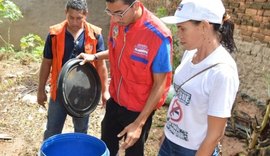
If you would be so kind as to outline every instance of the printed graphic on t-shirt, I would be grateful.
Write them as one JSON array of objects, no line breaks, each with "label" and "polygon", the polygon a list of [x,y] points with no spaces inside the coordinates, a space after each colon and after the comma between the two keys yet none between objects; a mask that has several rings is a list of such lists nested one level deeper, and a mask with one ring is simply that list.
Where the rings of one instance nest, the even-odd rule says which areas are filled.
[{"label": "printed graphic on t-shirt", "polygon": [[182,89],[180,86],[174,83],[174,87],[176,92],[176,95],[179,101],[187,106],[190,104],[191,96],[191,94]]},{"label": "printed graphic on t-shirt", "polygon": [[174,87],[176,92],[174,100],[171,104],[168,116],[168,120],[166,126],[169,132],[178,138],[187,141],[189,141],[188,132],[181,128],[180,128],[178,124],[180,124],[184,115],[182,109],[183,111],[183,107],[189,107],[190,102],[191,98],[191,94],[182,89],[179,85],[174,84]]},{"label": "printed graphic on t-shirt", "polygon": [[188,141],[189,141],[188,136],[188,132],[183,130],[184,129],[179,128],[177,124],[170,121],[170,120],[166,123],[166,127],[168,130],[170,132],[175,136],[183,140]]},{"label": "printed graphic on t-shirt", "polygon": [[177,98],[173,100],[172,106],[170,112],[170,118],[172,121],[179,122],[181,121],[183,113],[181,107],[180,103],[178,102]]}]

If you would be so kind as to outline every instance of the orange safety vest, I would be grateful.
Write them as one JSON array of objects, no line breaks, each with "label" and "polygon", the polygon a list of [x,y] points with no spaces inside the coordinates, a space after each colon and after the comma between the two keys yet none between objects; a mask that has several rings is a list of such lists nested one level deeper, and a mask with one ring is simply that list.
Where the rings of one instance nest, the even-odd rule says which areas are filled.
[{"label": "orange safety vest", "polygon": [[[134,23],[127,27],[119,25],[116,23],[111,22],[109,37],[109,45],[110,71],[112,76],[109,89],[111,97],[120,105],[132,111],[141,112],[143,109],[151,91],[153,84],[153,78],[152,65],[164,38],[169,38],[172,47],[172,38],[169,29],[158,19],[151,13],[141,5],[143,12],[142,17]],[[168,72],[165,90],[160,100],[157,104],[158,109],[165,101],[172,79],[172,72]]]},{"label": "orange safety vest", "polygon": [[[50,84],[51,82],[51,87],[50,91],[51,93],[51,97],[54,101],[56,100],[57,90],[57,83],[59,74],[62,68],[62,61],[64,54],[65,40],[65,36],[67,24],[66,20],[61,23],[50,27],[50,32],[52,44],[52,52],[53,56],[52,63],[51,75],[51,79]],[[95,34],[101,34],[101,28],[100,28],[85,21],[83,22],[85,33],[85,39],[84,43],[85,49],[85,53],[92,54],[96,53],[96,46],[98,42],[95,36]]]}]

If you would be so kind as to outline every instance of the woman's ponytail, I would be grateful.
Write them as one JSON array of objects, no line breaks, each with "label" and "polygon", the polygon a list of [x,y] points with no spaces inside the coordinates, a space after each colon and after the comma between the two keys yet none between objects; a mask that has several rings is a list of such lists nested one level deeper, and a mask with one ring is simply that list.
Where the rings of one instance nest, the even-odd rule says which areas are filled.
[{"label": "woman's ponytail", "polygon": [[223,23],[222,25],[218,24],[214,24],[214,30],[218,32],[220,34],[221,44],[231,53],[236,51],[237,49],[236,45],[235,44],[233,36],[234,32],[234,24],[230,19],[230,17],[226,12],[223,17]]}]

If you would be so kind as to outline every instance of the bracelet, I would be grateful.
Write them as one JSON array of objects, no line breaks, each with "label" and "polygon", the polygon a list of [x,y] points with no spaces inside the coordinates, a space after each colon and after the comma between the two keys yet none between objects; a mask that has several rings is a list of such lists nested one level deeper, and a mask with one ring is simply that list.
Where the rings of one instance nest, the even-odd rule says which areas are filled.
[{"label": "bracelet", "polygon": [[97,60],[99,58],[94,54],[93,53],[94,57],[94,60]]}]

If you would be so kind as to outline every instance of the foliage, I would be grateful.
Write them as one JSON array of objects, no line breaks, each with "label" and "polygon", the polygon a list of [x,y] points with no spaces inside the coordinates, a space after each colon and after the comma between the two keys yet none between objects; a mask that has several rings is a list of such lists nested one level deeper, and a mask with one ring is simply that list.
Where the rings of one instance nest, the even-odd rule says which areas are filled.
[{"label": "foliage", "polygon": [[14,45],[10,43],[10,24],[13,22],[18,20],[23,17],[21,12],[20,10],[12,1],[8,0],[0,0],[0,23],[3,23],[3,20],[6,19],[9,23],[7,29],[8,29],[7,32],[7,39],[5,39],[0,33],[0,40],[3,41],[4,45],[3,47],[0,47],[0,53],[2,53],[4,55],[9,55],[9,53],[11,53],[15,51],[14,49]]},{"label": "foliage", "polygon": [[21,38],[20,42],[21,51],[15,52],[14,47],[14,45],[10,43],[10,34],[11,36],[10,30],[10,26],[12,22],[17,21],[22,18],[23,18],[23,16],[20,10],[12,1],[8,0],[0,0],[0,22],[8,22],[8,28],[7,39],[5,39],[0,33],[0,41],[1,39],[4,43],[4,47],[0,47],[0,56],[7,59],[12,58],[19,59],[23,62],[28,64],[31,61],[37,61],[40,57],[42,54],[44,43],[44,42],[38,35],[30,34]]},{"label": "foliage", "polygon": [[16,21],[22,18],[23,16],[20,10],[17,5],[12,2],[13,1],[7,0],[0,0],[0,19],[6,19],[10,21]]},{"label": "foliage", "polygon": [[15,59],[20,59],[22,64],[28,64],[32,61],[39,61],[41,57],[40,57],[42,54],[45,41],[41,39],[40,36],[33,34],[28,34],[28,35],[23,37],[20,39],[20,43],[21,51],[15,53]]},{"label": "foliage", "polygon": [[[0,11],[1,13],[4,9],[3,0],[0,0]],[[4,22],[2,21],[0,17],[0,23]]]},{"label": "foliage", "polygon": [[22,37],[20,41],[20,45],[21,49],[23,52],[32,53],[35,55],[41,56],[40,55],[42,54],[43,48],[45,43],[44,40],[42,40],[40,36],[33,34],[29,34],[26,36]]},{"label": "foliage", "polygon": [[158,17],[162,17],[168,15],[168,10],[164,7],[163,6],[158,8],[157,9],[156,14],[154,14]]},{"label": "foliage", "polygon": [[0,47],[0,61],[4,59],[9,59],[12,54],[14,53],[14,49],[12,48],[15,47],[11,44],[7,45],[8,44],[4,45],[6,46]]}]

